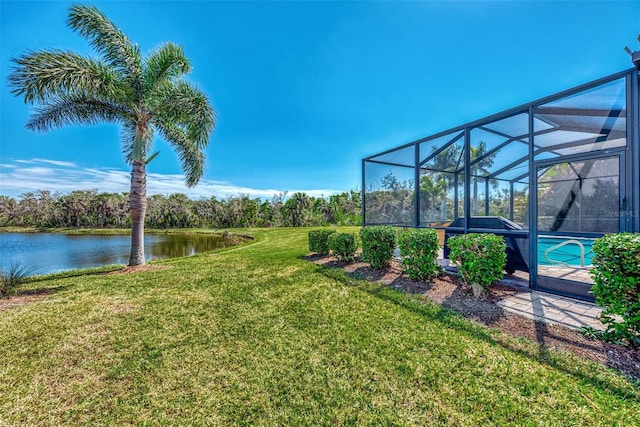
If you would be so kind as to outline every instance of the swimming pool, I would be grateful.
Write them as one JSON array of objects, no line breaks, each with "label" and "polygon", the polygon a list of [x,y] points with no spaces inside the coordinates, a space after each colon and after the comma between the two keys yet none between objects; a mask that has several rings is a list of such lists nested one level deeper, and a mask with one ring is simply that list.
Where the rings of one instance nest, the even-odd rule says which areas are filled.
[{"label": "swimming pool", "polygon": [[[595,239],[560,236],[540,236],[538,239],[538,264],[550,266],[568,266],[573,267],[590,266],[593,255],[591,248]],[[580,261],[583,257],[583,262]]]}]

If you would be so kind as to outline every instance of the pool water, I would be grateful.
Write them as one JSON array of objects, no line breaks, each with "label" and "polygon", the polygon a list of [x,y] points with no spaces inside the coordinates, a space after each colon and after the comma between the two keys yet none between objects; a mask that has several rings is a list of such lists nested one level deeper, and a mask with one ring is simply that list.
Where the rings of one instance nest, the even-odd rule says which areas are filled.
[{"label": "pool water", "polygon": [[593,255],[591,248],[595,239],[560,236],[542,236],[538,238],[538,265],[580,267],[582,254],[581,245],[584,249],[584,257],[583,266],[590,266]]}]

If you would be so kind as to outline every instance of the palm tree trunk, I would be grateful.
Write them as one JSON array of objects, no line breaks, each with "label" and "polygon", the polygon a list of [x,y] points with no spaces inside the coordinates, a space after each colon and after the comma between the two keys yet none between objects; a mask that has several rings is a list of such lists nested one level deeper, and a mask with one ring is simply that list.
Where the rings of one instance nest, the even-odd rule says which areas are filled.
[{"label": "palm tree trunk", "polygon": [[474,189],[473,202],[470,216],[477,215],[477,208],[478,188],[478,182],[477,178],[474,178]]},{"label": "palm tree trunk", "polygon": [[147,203],[146,192],[146,164],[141,161],[134,160],[132,166],[130,196],[130,211],[132,224],[131,233],[131,252],[129,262],[129,266],[141,265],[145,264],[144,243],[144,223]]}]

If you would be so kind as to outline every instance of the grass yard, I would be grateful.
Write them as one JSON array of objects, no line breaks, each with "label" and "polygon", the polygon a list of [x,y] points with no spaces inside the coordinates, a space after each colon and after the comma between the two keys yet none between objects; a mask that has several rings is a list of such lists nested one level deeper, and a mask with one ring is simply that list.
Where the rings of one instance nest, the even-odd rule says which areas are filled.
[{"label": "grass yard", "polygon": [[257,238],[239,247],[193,257],[157,262],[172,268],[121,275],[81,274],[46,277],[22,286],[21,291],[40,289],[42,297],[28,304],[0,311],[0,425],[355,425],[449,425],[462,426],[497,425],[629,426],[640,424],[640,391],[618,373],[566,354],[541,351],[535,343],[511,338],[500,332],[474,324],[421,298],[347,276],[342,270],[323,268],[300,258],[307,253],[307,229],[272,229],[241,231]]}]

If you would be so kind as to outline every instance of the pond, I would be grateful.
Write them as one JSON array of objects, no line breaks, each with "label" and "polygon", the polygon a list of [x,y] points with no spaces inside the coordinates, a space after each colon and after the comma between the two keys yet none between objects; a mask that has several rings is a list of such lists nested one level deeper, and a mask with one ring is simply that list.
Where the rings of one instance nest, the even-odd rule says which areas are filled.
[{"label": "pond", "polygon": [[[0,233],[0,268],[5,268],[13,262],[28,267],[30,274],[45,274],[74,269],[78,269],[113,264],[128,264],[130,250],[130,235],[109,235],[87,234],[83,235],[54,233]],[[224,247],[231,246],[235,243],[220,234],[146,234],[145,239],[145,255],[147,260],[161,258],[171,258],[187,256]]]}]

